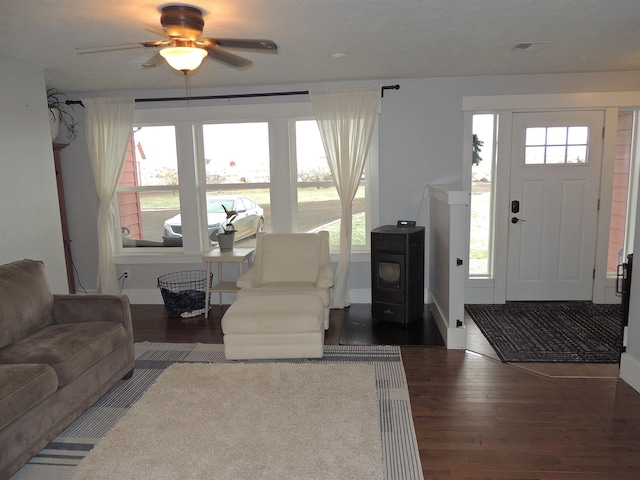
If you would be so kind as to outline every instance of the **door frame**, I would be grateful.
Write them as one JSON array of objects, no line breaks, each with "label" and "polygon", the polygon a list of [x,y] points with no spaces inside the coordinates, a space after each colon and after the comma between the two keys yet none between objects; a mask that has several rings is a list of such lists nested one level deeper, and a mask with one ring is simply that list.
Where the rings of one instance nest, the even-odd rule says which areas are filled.
[{"label": "door frame", "polygon": [[[592,271],[594,267],[597,243],[598,215],[597,206],[601,191],[602,156],[602,137],[604,130],[604,109],[580,109],[537,112],[515,112],[511,118],[513,127],[512,150],[509,155],[511,167],[509,201],[518,200],[522,203],[522,210],[519,214],[509,213],[509,218],[521,217],[525,224],[510,225],[509,231],[507,257],[507,300],[538,300],[547,301],[570,300],[592,300],[594,282]],[[564,126],[571,125],[588,125],[587,154],[583,165],[577,163],[533,165],[525,163],[526,128]],[[555,239],[557,233],[567,241],[567,234],[573,239],[567,243]],[[521,278],[530,274],[536,275],[536,267],[539,278]],[[564,197],[573,188],[577,196]],[[574,202],[580,198],[579,191],[583,194],[582,201]],[[568,262],[563,264],[563,251]],[[540,203],[535,207],[536,196]],[[571,215],[564,209],[571,208]],[[531,243],[530,238],[538,239]],[[539,189],[542,184],[544,193]]]},{"label": "door frame", "polygon": [[617,128],[617,118],[619,107],[629,107],[640,106],[640,92],[612,92],[604,93],[519,95],[464,97],[463,102],[465,140],[463,178],[464,189],[471,191],[471,166],[472,114],[477,113],[493,113],[499,115],[498,136],[498,151],[494,182],[496,200],[494,250],[494,277],[489,279],[469,279],[467,266],[465,289],[465,303],[506,303],[508,218],[511,160],[512,114],[518,112],[555,111],[589,109],[603,110],[605,133],[603,140],[603,157],[600,190],[600,208],[598,214],[598,226],[596,242],[596,270],[593,289],[593,303],[616,303],[620,300],[615,294],[615,279],[607,278],[606,271],[613,176],[613,165]]}]

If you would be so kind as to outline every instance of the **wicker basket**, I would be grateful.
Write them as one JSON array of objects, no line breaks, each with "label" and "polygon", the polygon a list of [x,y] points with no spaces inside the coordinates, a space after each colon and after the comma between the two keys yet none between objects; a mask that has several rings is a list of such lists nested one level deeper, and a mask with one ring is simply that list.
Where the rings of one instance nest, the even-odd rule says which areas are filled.
[{"label": "wicker basket", "polygon": [[193,270],[170,273],[160,276],[157,281],[162,295],[165,306],[171,316],[182,317],[184,318],[197,316],[205,313],[208,303],[206,296],[207,281],[211,282],[212,274],[207,279],[207,272],[202,270]]}]

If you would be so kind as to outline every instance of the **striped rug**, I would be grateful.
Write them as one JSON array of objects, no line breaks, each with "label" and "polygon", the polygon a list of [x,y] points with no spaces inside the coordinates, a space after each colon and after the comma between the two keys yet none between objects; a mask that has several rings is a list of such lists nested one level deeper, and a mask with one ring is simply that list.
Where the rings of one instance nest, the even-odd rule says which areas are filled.
[{"label": "striped rug", "polygon": [[[72,477],[74,468],[103,436],[144,393],[167,367],[174,363],[229,363],[225,360],[223,345],[203,344],[176,344],[143,342],[136,344],[136,369],[131,380],[121,382],[64,431],[15,475],[11,480],[33,480],[46,478],[50,480],[68,480]],[[423,478],[405,375],[399,347],[393,346],[325,346],[323,359],[277,360],[270,361],[293,363],[366,363],[375,367],[376,383],[379,406],[382,448],[386,480],[410,480]],[[269,361],[248,361],[245,363],[264,363]]]}]

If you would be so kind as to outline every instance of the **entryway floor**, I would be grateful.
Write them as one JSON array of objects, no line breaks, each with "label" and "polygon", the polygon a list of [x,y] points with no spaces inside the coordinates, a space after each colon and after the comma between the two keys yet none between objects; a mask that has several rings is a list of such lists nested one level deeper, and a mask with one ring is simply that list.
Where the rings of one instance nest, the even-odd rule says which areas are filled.
[{"label": "entryway floor", "polygon": [[[587,363],[526,363],[509,363],[516,367],[549,377],[560,378],[606,378],[604,379],[617,378],[619,375],[619,364]],[[465,324],[467,331],[467,350],[474,352],[501,362],[499,357],[489,343],[468,313],[465,310]]]},{"label": "entryway floor", "polygon": [[444,342],[436,323],[427,305],[425,305],[423,316],[407,325],[386,321],[377,320],[372,317],[371,304],[353,304],[348,308],[344,309],[339,340],[340,345],[388,345],[411,346],[444,346]]}]

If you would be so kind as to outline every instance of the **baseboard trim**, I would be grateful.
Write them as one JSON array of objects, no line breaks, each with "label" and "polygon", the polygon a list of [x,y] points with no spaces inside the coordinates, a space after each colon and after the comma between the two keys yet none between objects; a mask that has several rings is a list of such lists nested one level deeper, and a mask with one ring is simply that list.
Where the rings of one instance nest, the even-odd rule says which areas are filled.
[{"label": "baseboard trim", "polygon": [[[160,289],[155,288],[153,289],[124,289],[122,293],[128,296],[132,304],[164,304]],[[350,289],[349,294],[350,302],[355,304],[364,303],[366,304],[371,303],[371,289]],[[223,293],[222,300],[223,304],[231,304],[235,298],[235,293]],[[218,302],[218,293],[211,293],[211,303],[214,304]]]},{"label": "baseboard trim", "polygon": [[620,369],[620,378],[630,385],[633,388],[640,393],[640,361],[631,356],[627,353],[623,353],[621,358]]},{"label": "baseboard trim", "polygon": [[466,326],[462,325],[461,327],[454,328],[450,328],[448,320],[442,312],[436,300],[432,298],[432,299],[428,306],[434,317],[439,330],[444,340],[447,349],[466,349]]}]

